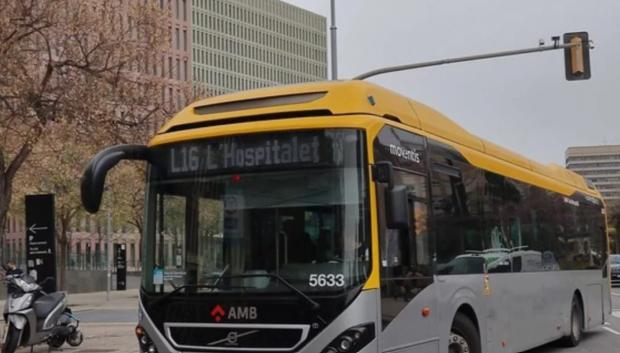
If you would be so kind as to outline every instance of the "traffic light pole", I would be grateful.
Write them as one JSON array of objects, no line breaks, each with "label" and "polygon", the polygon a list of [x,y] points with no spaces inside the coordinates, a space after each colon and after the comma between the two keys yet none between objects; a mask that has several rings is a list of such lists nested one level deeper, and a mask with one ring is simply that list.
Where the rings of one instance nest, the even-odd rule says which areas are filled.
[{"label": "traffic light pole", "polygon": [[[565,49],[579,46],[579,43],[569,43],[559,44],[559,37],[553,37],[554,45],[541,45],[537,47],[515,50],[506,51],[462,57],[444,59],[426,62],[388,67],[373,70],[357,76],[352,79],[355,80],[363,80],[377,75],[394,72],[448,64],[471,61],[487,59],[500,57],[511,56],[562,49]],[[584,45],[590,46],[590,43],[584,43]]]}]

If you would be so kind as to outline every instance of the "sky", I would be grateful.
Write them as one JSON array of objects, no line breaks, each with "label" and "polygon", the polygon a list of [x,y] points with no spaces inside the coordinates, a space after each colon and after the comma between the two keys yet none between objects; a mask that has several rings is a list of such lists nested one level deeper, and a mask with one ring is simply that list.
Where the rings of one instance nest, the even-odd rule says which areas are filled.
[{"label": "sky", "polygon": [[[575,1],[571,0],[521,0],[515,1],[479,0],[458,1],[436,0],[336,0],[337,49],[339,78],[344,79],[380,67],[537,46],[540,38],[551,44],[551,37],[568,32],[587,31],[596,48],[590,52],[592,79],[580,81],[565,81],[564,54],[561,50],[433,67],[378,76],[369,80],[433,107],[475,134],[540,162],[564,164],[564,153],[568,146],[620,144],[620,0]],[[290,3],[325,16],[329,27],[329,0],[284,0]]]}]

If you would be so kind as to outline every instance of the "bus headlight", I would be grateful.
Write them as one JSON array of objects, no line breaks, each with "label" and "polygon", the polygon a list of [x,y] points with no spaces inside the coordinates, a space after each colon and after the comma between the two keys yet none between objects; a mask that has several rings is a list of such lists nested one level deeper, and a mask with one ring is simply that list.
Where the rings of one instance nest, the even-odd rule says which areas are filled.
[{"label": "bus headlight", "polygon": [[357,352],[375,338],[375,328],[373,323],[366,324],[353,327],[347,330],[334,339],[321,353],[353,353]]}]

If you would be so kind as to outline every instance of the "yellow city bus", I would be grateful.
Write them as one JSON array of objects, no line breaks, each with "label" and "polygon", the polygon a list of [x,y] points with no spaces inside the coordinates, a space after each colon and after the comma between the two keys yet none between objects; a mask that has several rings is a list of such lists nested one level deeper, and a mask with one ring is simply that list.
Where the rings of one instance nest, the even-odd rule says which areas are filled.
[{"label": "yellow city bus", "polygon": [[578,345],[582,332],[603,324],[611,309],[605,210],[600,194],[580,176],[555,165],[542,165],[475,136],[431,108],[376,85],[361,81],[339,81],[260,89],[214,97],[189,105],[163,126],[148,146],[128,145],[110,147],[93,157],[82,178],[82,200],[87,211],[98,211],[107,171],[122,159],[141,160],[148,163],[139,322],[136,332],[142,352],[301,352],[305,353],[400,352],[520,352],[559,338],[569,345]]}]

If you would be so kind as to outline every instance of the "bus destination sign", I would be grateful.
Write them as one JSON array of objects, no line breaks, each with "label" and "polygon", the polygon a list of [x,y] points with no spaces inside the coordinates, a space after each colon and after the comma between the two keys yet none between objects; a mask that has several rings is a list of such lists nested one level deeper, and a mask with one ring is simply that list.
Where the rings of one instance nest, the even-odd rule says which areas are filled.
[{"label": "bus destination sign", "polygon": [[185,174],[210,172],[214,173],[227,170],[235,170],[256,169],[268,167],[289,167],[302,165],[325,166],[338,166],[342,164],[347,143],[352,144],[351,152],[355,150],[355,138],[347,139],[346,135],[357,134],[352,130],[328,130],[319,132],[304,132],[239,136],[167,146],[164,150],[155,154],[155,160],[162,159],[154,163],[163,167],[169,175],[181,175]]}]

